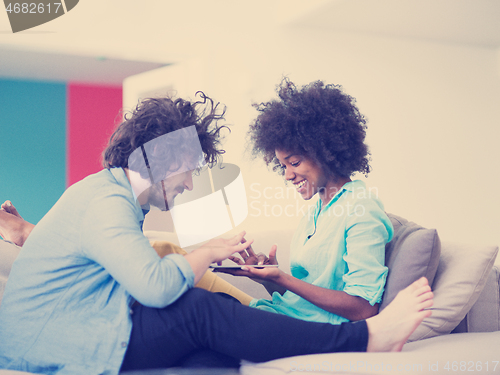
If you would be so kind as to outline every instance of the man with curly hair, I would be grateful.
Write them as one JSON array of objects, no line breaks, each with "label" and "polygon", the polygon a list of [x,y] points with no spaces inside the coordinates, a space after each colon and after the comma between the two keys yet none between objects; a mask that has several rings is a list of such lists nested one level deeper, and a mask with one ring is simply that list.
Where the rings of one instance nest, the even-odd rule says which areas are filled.
[{"label": "man with curly hair", "polygon": [[[193,287],[209,266],[247,248],[253,241],[243,241],[244,232],[230,239],[215,239],[188,254],[173,254],[160,258],[141,231],[145,212],[152,203],[165,210],[170,209],[176,195],[193,188],[191,171],[205,162],[214,164],[223,151],[218,148],[221,127],[216,122],[222,118],[212,100],[202,95],[203,101],[193,103],[182,99],[152,99],[144,101],[115,131],[104,154],[105,169],[71,186],[48,213],[31,231],[11,270],[0,311],[0,367],[46,374],[116,374],[121,371],[180,366],[198,358],[198,365],[238,367],[240,359],[259,362],[293,355],[342,351],[399,351],[410,334],[431,311],[424,310],[432,304],[432,292],[424,279],[411,286],[383,314],[361,322],[339,325],[308,322],[251,308],[231,298]],[[4,205],[0,217],[12,215],[22,220],[11,205]],[[200,110],[206,103],[209,110]]]},{"label": "man with curly hair", "polygon": [[[308,200],[318,193],[319,199],[313,210],[302,218],[291,243],[290,257],[291,263],[291,276],[278,269],[253,269],[238,274],[266,280],[266,284],[272,295],[272,300],[253,300],[249,305],[267,311],[276,312],[301,319],[339,324],[343,322],[366,319],[377,314],[383,293],[387,272],[385,265],[385,244],[392,239],[393,228],[380,200],[366,188],[365,183],[359,180],[352,181],[351,177],[356,171],[366,175],[370,170],[368,149],[365,143],[366,122],[356,106],[353,98],[343,92],[341,86],[325,85],[321,80],[299,88],[285,78],[278,89],[279,100],[273,100],[256,106],[260,113],[248,131],[253,145],[253,155],[261,157],[294,186],[303,199]],[[275,246],[271,251],[269,259],[243,256],[246,260],[232,257],[239,264],[259,262],[277,263]]]}]

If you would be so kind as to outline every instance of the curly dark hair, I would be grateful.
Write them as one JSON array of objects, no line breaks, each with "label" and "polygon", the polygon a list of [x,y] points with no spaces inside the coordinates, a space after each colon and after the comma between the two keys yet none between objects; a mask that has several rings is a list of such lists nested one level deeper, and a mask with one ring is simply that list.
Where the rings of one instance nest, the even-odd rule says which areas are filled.
[{"label": "curly dark hair", "polygon": [[253,146],[252,153],[254,157],[262,157],[267,165],[274,163],[273,170],[283,175],[284,171],[275,155],[275,149],[290,151],[310,158],[319,164],[327,175],[335,177],[349,177],[358,171],[367,175],[370,171],[368,146],[364,143],[366,132],[366,120],[356,107],[354,98],[344,93],[341,85],[325,84],[321,81],[313,82],[299,89],[285,77],[277,88],[277,94],[280,99],[254,105],[259,113],[257,117],[251,125],[248,135]]},{"label": "curly dark hair", "polygon": [[[222,128],[230,129],[225,125],[219,126],[216,121],[223,120],[225,113],[225,107],[220,108],[220,103],[216,103],[202,92],[197,92],[201,100],[193,102],[179,98],[152,98],[146,99],[139,103],[132,113],[127,113],[124,117],[124,121],[119,125],[111,136],[108,145],[103,153],[103,166],[108,169],[114,167],[130,168],[135,171],[134,166],[129,166],[129,157],[135,149],[158,137],[168,133],[194,125],[207,163],[211,167],[217,163],[225,151],[220,148],[221,142],[221,132]],[[148,155],[148,159],[156,158],[163,161],[168,160],[172,165],[166,166],[162,163],[154,163],[153,160],[149,160],[151,167],[160,168],[166,168],[165,173],[171,170],[175,165],[180,166],[186,155],[179,155],[179,147],[172,147],[173,152],[166,147],[158,151],[159,155]],[[172,137],[171,141],[175,142],[176,138]]]}]

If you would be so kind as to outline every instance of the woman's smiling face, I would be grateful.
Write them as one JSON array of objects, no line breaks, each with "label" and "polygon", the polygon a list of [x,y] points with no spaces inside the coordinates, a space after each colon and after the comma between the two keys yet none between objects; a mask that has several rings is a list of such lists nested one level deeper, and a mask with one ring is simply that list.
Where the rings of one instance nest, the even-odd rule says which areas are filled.
[{"label": "woman's smiling face", "polygon": [[284,170],[284,176],[286,180],[293,183],[297,191],[301,195],[303,199],[308,200],[312,198],[316,193],[324,191],[328,183],[328,179],[320,166],[308,157],[284,150],[276,150],[275,154],[281,165]]}]

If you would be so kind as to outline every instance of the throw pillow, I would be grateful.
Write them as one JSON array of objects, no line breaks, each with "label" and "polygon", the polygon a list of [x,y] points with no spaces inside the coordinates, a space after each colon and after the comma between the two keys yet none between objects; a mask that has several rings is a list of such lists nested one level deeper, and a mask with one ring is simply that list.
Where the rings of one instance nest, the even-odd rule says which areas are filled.
[{"label": "throw pillow", "polygon": [[498,246],[483,246],[458,244],[443,242],[439,265],[433,285],[434,299],[434,304],[432,308],[432,316],[424,320],[410,337],[409,341],[413,341],[450,333],[464,318],[481,294],[494,263],[498,252]]},{"label": "throw pillow", "polygon": [[389,269],[383,299],[380,306],[380,310],[384,309],[395,297],[399,291],[405,288],[415,281],[424,276],[428,279],[430,285],[432,285],[439,262],[441,245],[436,229],[426,229],[416,224],[398,216],[391,214],[387,214],[394,228],[394,233],[393,238],[386,246],[386,265]]}]

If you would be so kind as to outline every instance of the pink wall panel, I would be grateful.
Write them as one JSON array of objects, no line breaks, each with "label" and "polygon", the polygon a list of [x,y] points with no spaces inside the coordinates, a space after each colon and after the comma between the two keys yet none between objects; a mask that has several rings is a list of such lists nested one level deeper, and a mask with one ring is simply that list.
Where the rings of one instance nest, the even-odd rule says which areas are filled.
[{"label": "pink wall panel", "polygon": [[117,123],[121,121],[120,109],[122,108],[122,86],[103,86],[68,83],[68,100],[67,179],[67,187],[85,177],[102,169],[101,160],[101,155]]}]

